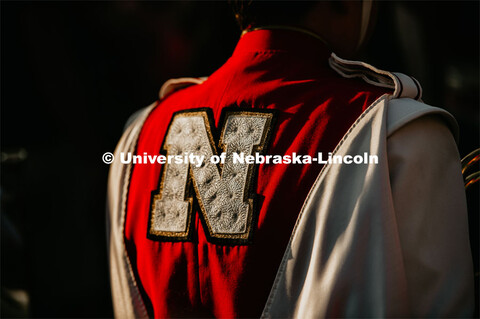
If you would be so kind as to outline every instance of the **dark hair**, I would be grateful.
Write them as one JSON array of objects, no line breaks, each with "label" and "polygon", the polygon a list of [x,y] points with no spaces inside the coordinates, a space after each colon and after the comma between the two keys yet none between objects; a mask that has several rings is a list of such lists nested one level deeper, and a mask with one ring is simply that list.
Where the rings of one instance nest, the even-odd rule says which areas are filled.
[{"label": "dark hair", "polygon": [[228,0],[233,10],[234,15],[241,30],[262,26],[284,24],[291,25],[298,25],[301,21],[316,3],[315,1],[269,1],[247,0]]}]

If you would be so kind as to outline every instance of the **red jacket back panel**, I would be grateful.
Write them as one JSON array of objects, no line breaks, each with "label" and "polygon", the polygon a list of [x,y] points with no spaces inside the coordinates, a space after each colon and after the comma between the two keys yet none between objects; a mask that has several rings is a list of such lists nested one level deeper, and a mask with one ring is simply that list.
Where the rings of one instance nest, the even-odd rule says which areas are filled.
[{"label": "red jacket back panel", "polygon": [[[153,192],[157,192],[162,174],[162,164],[134,165],[129,187],[125,231],[127,251],[147,308],[153,317],[259,317],[263,309],[301,207],[322,166],[315,162],[311,164],[258,164],[251,173],[252,223],[247,240],[214,240],[208,234],[206,219],[200,212],[200,206],[194,183],[188,183],[187,192],[192,195],[191,208],[193,214],[188,238],[147,236]],[[173,93],[161,100],[146,120],[139,137],[136,154],[160,154],[175,112],[199,109],[210,117],[212,135],[219,154],[222,150],[218,146],[222,128],[221,113],[227,109],[255,112],[272,112],[274,119],[268,123],[270,132],[263,153],[274,155],[289,155],[293,153],[314,156],[321,152],[327,157],[359,115],[386,90],[352,79],[344,79],[328,67],[329,52],[322,42],[309,35],[293,31],[259,30],[247,33],[240,40],[231,58],[205,82]]]}]

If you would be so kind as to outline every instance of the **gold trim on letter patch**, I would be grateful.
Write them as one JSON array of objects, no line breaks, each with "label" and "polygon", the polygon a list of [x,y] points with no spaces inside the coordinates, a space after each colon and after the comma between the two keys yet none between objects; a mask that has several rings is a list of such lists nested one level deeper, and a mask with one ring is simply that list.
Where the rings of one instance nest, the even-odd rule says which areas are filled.
[{"label": "gold trim on letter patch", "polygon": [[[194,196],[197,201],[208,241],[226,244],[244,244],[249,242],[253,233],[255,196],[254,191],[254,180],[255,164],[234,162],[234,153],[248,155],[252,155],[257,152],[264,152],[271,130],[274,115],[270,112],[235,111],[227,111],[223,123],[218,141],[218,150],[215,144],[213,120],[206,109],[181,112],[174,114],[166,135],[162,148],[166,155],[177,155],[188,156],[192,155],[204,159],[199,165],[184,161],[180,163],[168,162],[164,165],[158,189],[152,193],[148,233],[150,239],[164,241],[181,241],[190,240],[192,233]],[[216,157],[221,163],[212,162],[211,157]]]}]

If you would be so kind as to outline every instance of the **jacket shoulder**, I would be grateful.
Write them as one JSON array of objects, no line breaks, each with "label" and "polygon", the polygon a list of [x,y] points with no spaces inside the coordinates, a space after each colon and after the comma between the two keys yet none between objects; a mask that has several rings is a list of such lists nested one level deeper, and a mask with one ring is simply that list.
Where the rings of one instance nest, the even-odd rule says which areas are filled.
[{"label": "jacket shoulder", "polygon": [[410,98],[416,100],[420,100],[422,95],[422,89],[420,83],[414,78],[402,73],[385,71],[377,68],[367,63],[359,61],[354,61],[343,59],[332,53],[329,62],[330,67],[343,77],[348,78],[359,78],[372,85],[387,88],[393,90],[393,98]]},{"label": "jacket shoulder", "polygon": [[393,92],[388,101],[387,131],[388,137],[405,125],[414,120],[427,115],[436,115],[448,126],[456,141],[458,141],[458,124],[452,115],[443,109],[431,106],[426,104],[421,101],[422,93],[422,88],[419,82],[415,78],[402,73],[385,71],[377,68],[365,62],[345,60],[332,53],[329,62],[330,67],[343,77],[348,78],[359,78],[372,85],[392,89]]},{"label": "jacket shoulder", "polygon": [[203,83],[207,78],[208,77],[200,77],[196,78],[192,77],[183,77],[181,78],[177,78],[171,79],[165,82],[162,86],[159,92],[159,98],[162,99],[166,97],[168,95],[174,92],[182,89],[189,86]]},{"label": "jacket shoulder", "polygon": [[[203,83],[208,77],[192,78],[194,77],[184,77],[182,78],[177,78],[171,79],[165,82],[161,87],[159,94],[160,101],[170,94],[189,86]],[[143,125],[143,121],[138,121],[139,118],[143,118],[149,114],[158,103],[158,101],[148,106],[138,110],[131,115],[127,120],[124,126],[124,131],[133,124],[139,125]]]},{"label": "jacket shoulder", "polygon": [[425,104],[425,103],[408,98],[399,98],[395,99],[388,100],[387,119],[387,135],[390,136],[404,126],[417,119],[430,115],[434,115],[448,127],[456,141],[458,144],[459,134],[459,130],[458,125],[454,117],[450,113],[443,109]]}]

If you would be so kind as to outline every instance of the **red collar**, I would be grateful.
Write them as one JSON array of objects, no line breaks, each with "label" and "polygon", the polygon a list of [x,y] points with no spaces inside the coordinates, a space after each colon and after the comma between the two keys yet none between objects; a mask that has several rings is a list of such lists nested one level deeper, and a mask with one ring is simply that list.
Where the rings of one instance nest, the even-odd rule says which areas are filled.
[{"label": "red collar", "polygon": [[238,42],[233,54],[234,56],[240,53],[245,52],[274,51],[281,51],[306,55],[313,55],[318,59],[328,59],[331,52],[322,41],[307,33],[292,30],[274,29],[262,29],[248,32],[243,35]]}]

